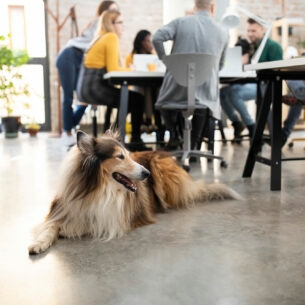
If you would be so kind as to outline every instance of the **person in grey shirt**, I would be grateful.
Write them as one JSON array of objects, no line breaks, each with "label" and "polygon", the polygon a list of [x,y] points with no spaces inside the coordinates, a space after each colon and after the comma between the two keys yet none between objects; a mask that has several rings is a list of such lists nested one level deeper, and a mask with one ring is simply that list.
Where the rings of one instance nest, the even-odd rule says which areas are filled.
[{"label": "person in grey shirt", "polygon": [[[196,103],[200,103],[207,106],[210,110],[215,118],[220,118],[219,86],[219,77],[218,72],[223,66],[228,40],[228,32],[215,22],[212,17],[215,9],[215,4],[213,0],[194,0],[194,13],[188,16],[181,17],[174,20],[160,29],[154,34],[152,39],[154,47],[161,61],[165,55],[164,42],[171,40],[173,41],[171,53],[205,53],[217,56],[218,60],[208,81],[196,89]],[[177,84],[170,73],[166,71],[157,102],[155,106],[162,105],[170,101],[187,99],[187,89]],[[166,129],[170,131],[170,140],[167,146],[167,150],[172,150],[176,149],[180,142],[177,130],[179,112],[163,110],[162,115],[165,121]],[[192,149],[196,149],[200,148],[201,142],[201,137],[205,122],[203,118],[206,116],[206,111],[202,110],[196,109],[192,121],[193,129],[192,127],[191,143]]]}]

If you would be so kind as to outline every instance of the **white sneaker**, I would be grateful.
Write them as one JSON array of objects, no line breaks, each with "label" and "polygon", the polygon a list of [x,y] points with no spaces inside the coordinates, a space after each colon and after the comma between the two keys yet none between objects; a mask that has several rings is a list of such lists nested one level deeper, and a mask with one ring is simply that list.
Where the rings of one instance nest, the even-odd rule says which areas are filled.
[{"label": "white sneaker", "polygon": [[62,138],[61,136],[63,144],[63,145],[69,148],[75,145],[76,143],[76,136],[73,132],[72,135],[67,135],[66,133],[62,133]]}]

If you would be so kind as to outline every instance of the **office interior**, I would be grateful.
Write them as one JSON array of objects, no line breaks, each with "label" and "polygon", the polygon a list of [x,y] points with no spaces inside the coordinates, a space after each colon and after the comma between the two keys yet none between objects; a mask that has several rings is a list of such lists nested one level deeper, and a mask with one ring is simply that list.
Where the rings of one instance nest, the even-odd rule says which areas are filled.
[{"label": "office interior", "polygon": [[[244,200],[234,200],[202,202],[187,210],[175,210],[157,215],[157,223],[139,228],[120,238],[106,242],[88,239],[60,239],[46,253],[29,257],[27,248],[31,240],[31,229],[43,220],[58,187],[58,171],[63,160],[68,153],[61,136],[60,103],[61,94],[55,62],[58,50],[92,18],[99,1],[67,0],[2,0],[0,4],[0,35],[12,31],[11,43],[16,47],[27,48],[32,61],[23,69],[24,76],[31,84],[37,94],[30,99],[34,113],[28,109],[23,123],[39,122],[40,130],[36,137],[29,136],[25,129],[20,131],[17,138],[5,139],[4,131],[0,133],[1,158],[0,163],[0,234],[1,238],[0,249],[0,304],[74,304],[213,304],[217,305],[256,304],[296,305],[305,303],[305,266],[304,262],[305,240],[304,172],[303,161],[282,162],[281,190],[270,191],[270,166],[256,163],[252,176],[246,179],[242,175],[251,142],[247,138],[239,145],[232,144],[233,130],[230,122],[223,118],[225,135],[228,141],[223,143],[219,131],[215,131],[215,153],[224,157],[229,167],[223,168],[218,160],[211,162],[204,158],[195,163],[191,163],[190,174],[195,179],[203,179],[208,183],[224,183],[239,193]],[[296,0],[248,1],[218,0],[215,18],[219,23],[229,6],[237,5],[273,24],[270,36],[281,44],[287,59],[292,46],[301,54],[305,37],[305,2]],[[192,7],[192,0],[157,0],[152,2],[124,0],[118,2],[124,17],[125,29],[121,44],[122,58],[131,51],[131,42],[136,32],[142,28],[148,29],[153,33],[164,24],[177,17],[185,15]],[[286,158],[304,157],[305,152],[305,142],[297,141],[289,148],[290,139],[305,137],[304,113],[282,151],[282,156]],[[240,13],[240,25],[230,31],[230,47],[240,33],[245,36],[246,15]],[[88,108],[80,127],[91,135],[92,111]],[[105,108],[99,107],[98,113],[99,133],[102,128]],[[256,113],[256,101],[250,101],[248,106],[252,114]],[[148,142],[154,142],[154,134],[144,134],[143,139]],[[262,153],[271,155],[271,147],[263,144]],[[69,14],[73,6],[77,15],[74,21]],[[289,108],[283,105],[283,117]],[[154,149],[158,147],[154,144],[149,144]],[[202,151],[207,148],[203,142]]]}]

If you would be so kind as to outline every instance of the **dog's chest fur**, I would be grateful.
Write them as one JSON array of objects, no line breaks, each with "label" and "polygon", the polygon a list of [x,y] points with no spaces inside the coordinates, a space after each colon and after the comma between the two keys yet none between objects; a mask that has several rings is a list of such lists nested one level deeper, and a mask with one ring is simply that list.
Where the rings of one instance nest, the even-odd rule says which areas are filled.
[{"label": "dog's chest fur", "polygon": [[66,215],[65,219],[60,227],[60,235],[68,237],[80,237],[84,235],[89,235],[95,238],[100,238],[104,240],[109,240],[116,237],[120,237],[129,230],[129,224],[124,207],[125,196],[124,192],[116,189],[114,191],[108,184],[108,187],[103,187],[95,194],[93,199],[90,195],[84,200],[76,200],[72,203],[73,207],[71,210],[71,204],[67,204],[66,208],[70,210],[62,213]]}]

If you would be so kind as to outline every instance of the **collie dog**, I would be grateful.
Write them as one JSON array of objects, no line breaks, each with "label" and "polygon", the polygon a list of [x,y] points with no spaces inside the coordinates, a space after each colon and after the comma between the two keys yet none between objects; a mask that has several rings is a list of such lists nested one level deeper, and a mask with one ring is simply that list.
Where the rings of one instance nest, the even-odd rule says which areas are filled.
[{"label": "collie dog", "polygon": [[168,153],[155,151],[130,153],[119,140],[118,134],[109,131],[99,138],[94,138],[80,131],[77,134],[77,144],[69,152],[62,165],[61,175],[58,192],[51,204],[50,210],[44,222],[38,225],[34,233],[34,240],[28,249],[30,254],[37,254],[45,251],[56,241],[59,236],[69,238],[80,238],[85,235],[105,240],[109,240],[123,235],[127,232],[138,227],[154,223],[156,219],[155,214],[173,208],[184,208],[192,206],[196,201],[230,198],[235,199],[240,199],[239,194],[222,184],[205,184],[202,180],[194,181],[188,173],[176,163],[175,159]]}]

